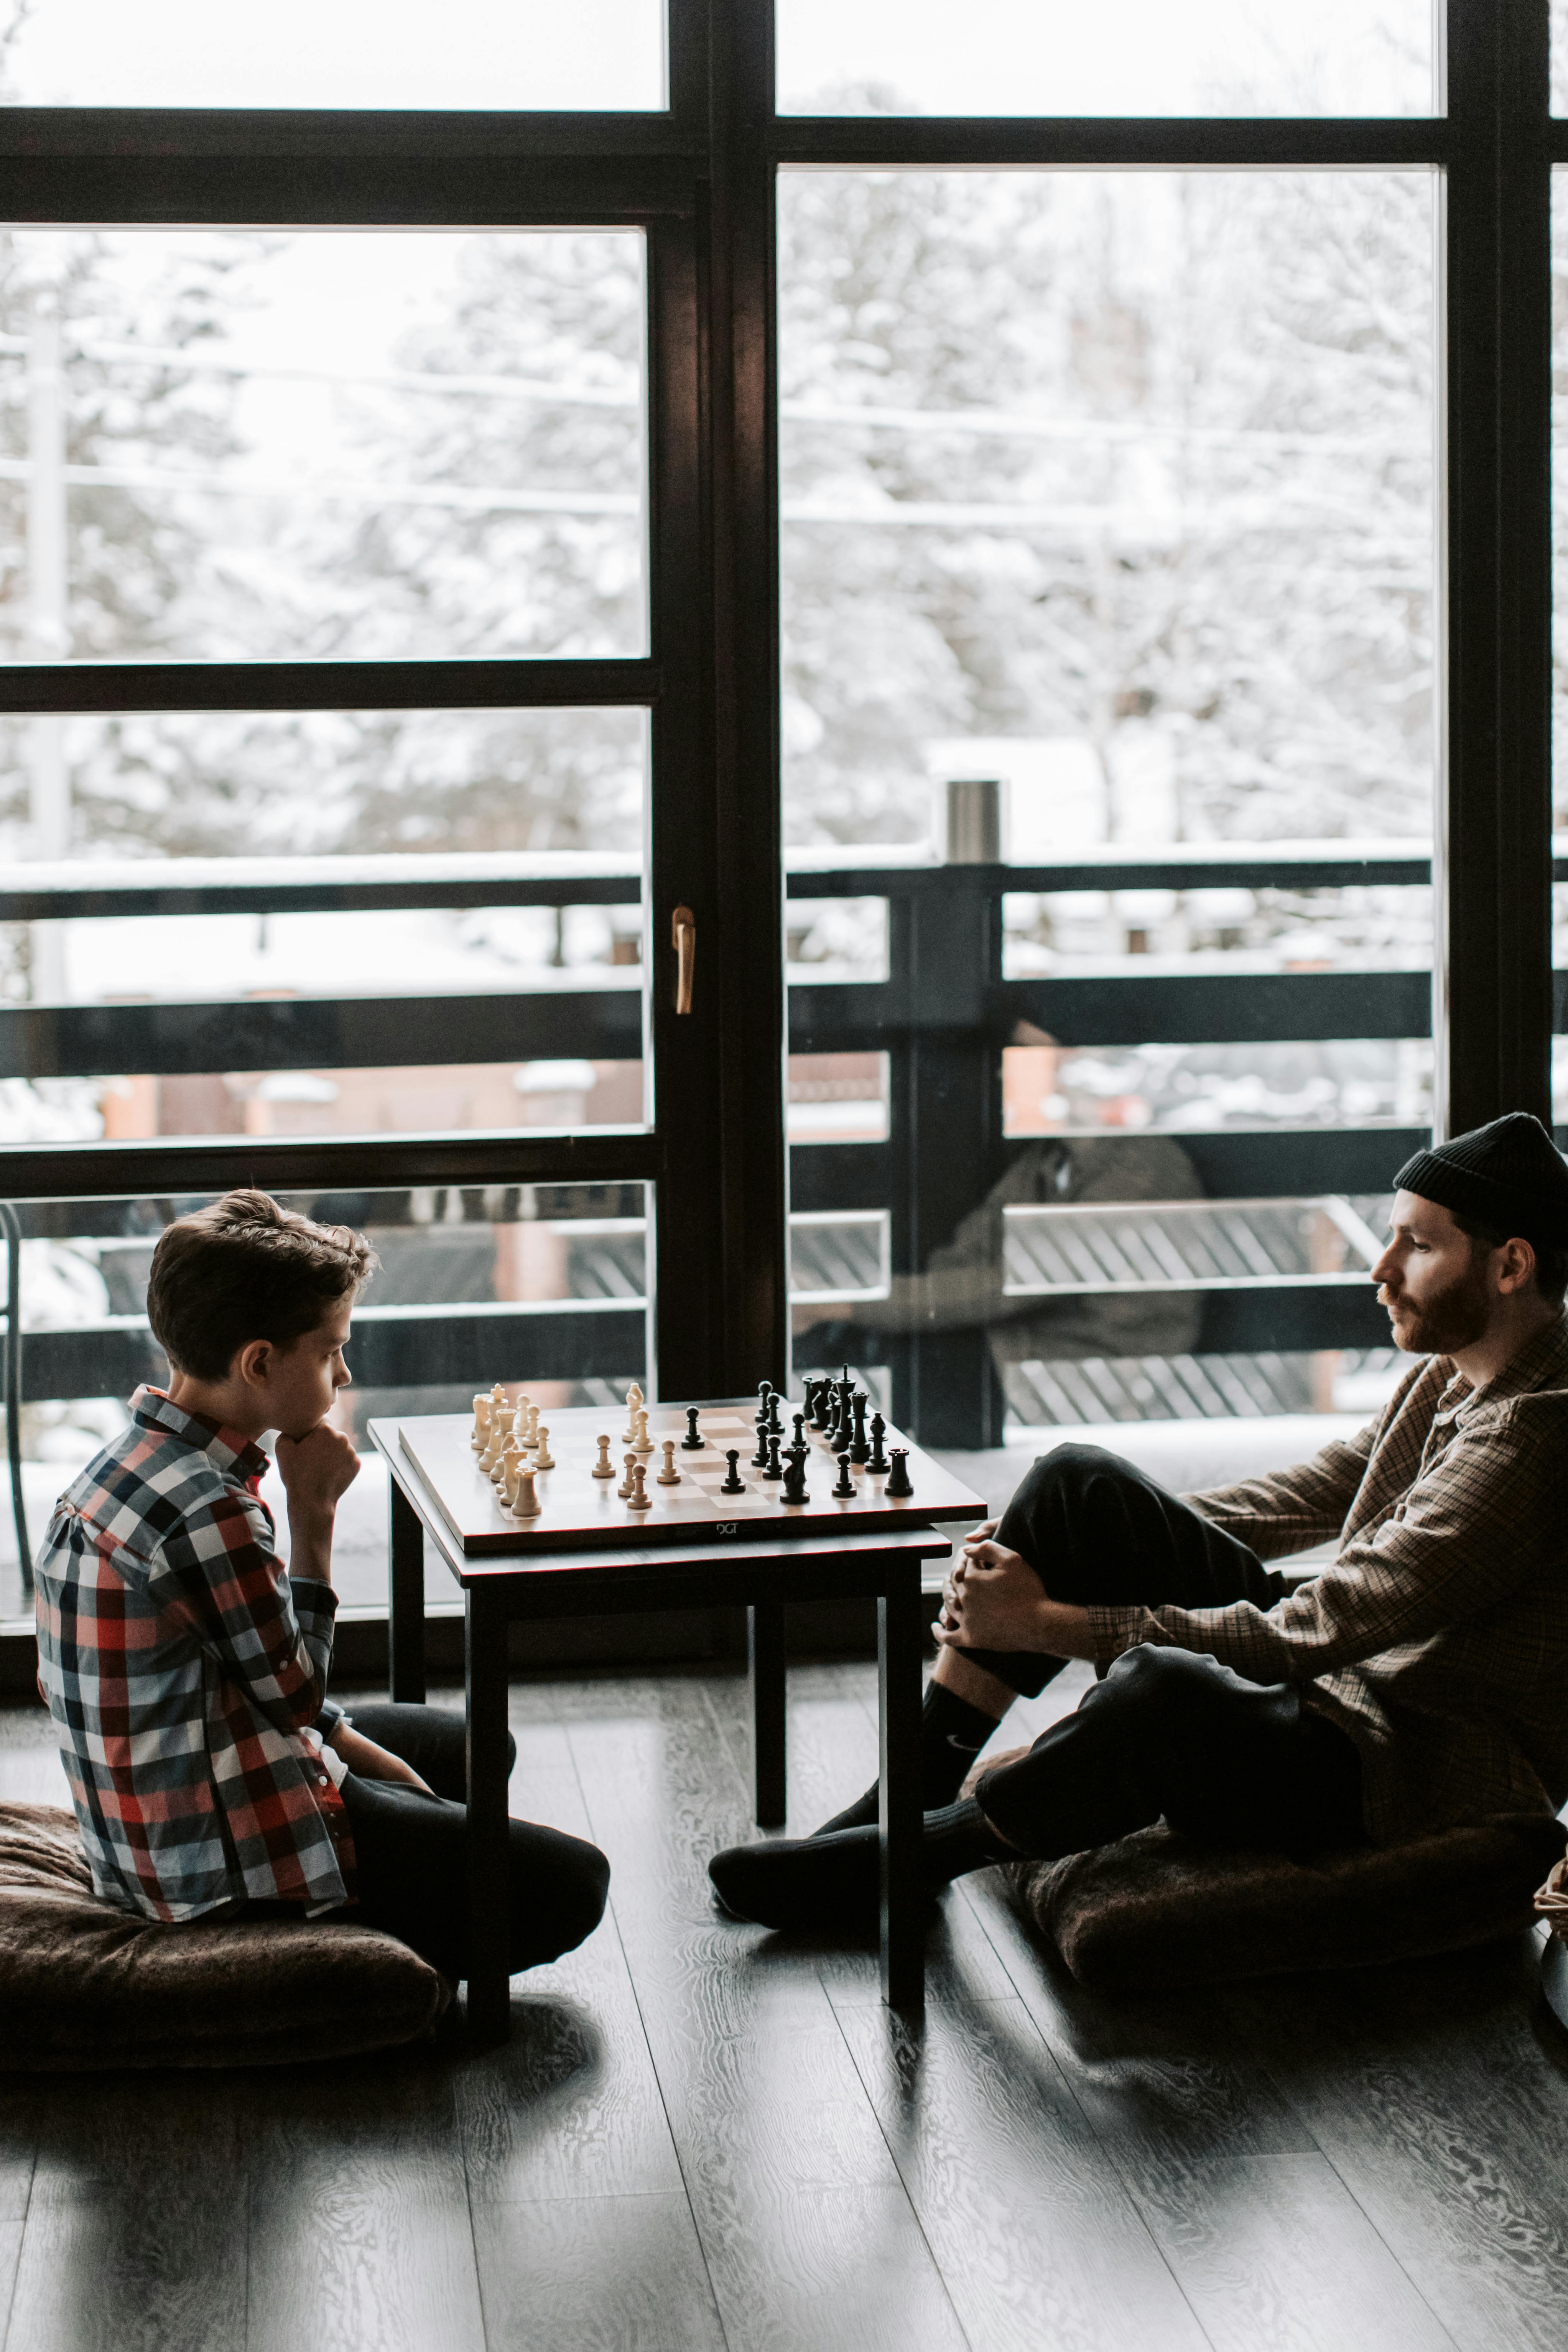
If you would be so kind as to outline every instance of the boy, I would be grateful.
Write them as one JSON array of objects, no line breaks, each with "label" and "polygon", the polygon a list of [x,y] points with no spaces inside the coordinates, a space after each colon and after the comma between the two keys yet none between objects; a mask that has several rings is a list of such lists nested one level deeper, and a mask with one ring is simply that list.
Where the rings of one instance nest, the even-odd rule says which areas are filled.
[{"label": "boy", "polygon": [[[96,1892],[133,1914],[182,1922],[235,1904],[289,1905],[308,1916],[342,1915],[394,1933],[453,1979],[468,1975],[464,1723],[422,1706],[365,1706],[350,1717],[326,1696],[336,1603],[330,1560],[336,1505],[360,1467],[352,1443],[325,1418],[351,1377],[343,1360],[353,1304],[377,1262],[363,1236],[287,1212],[263,1192],[238,1191],[166,1228],[153,1254],[148,1319],[172,1366],[169,1390],[139,1390],[130,1428],[100,1451],[58,1503],[36,1567],[41,1691],[53,1715]],[[511,1970],[551,1959],[582,1941],[603,1914],[609,1864],[593,1845],[517,1820],[511,1823]],[[271,1429],[289,1507],[291,1559],[286,1570],[258,1486],[268,1462],[256,1441]]]}]

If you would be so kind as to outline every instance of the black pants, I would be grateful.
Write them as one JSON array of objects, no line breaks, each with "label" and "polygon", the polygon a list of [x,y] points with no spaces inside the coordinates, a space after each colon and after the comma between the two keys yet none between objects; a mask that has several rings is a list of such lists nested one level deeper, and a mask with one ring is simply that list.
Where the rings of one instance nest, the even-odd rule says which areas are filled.
[{"label": "black pants", "polygon": [[[1164,1817],[1185,1834],[1219,1843],[1300,1851],[1354,1842],[1362,1836],[1360,1756],[1347,1734],[1304,1706],[1297,1685],[1251,1683],[1206,1654],[1148,1643],[1119,1656],[1073,1715],[1048,1728],[1026,1757],[983,1777],[976,1792],[988,1819],[1026,1854],[1049,1858],[1108,1843]],[[1268,1610],[1285,1590],[1248,1548],[1170,1496],[1131,1465],[1098,1448],[1068,1444],[1035,1464],[1001,1517],[995,1538],[1034,1567],[1053,1599],[1076,1603],[1211,1606],[1245,1599]],[[962,1653],[1023,1695],[1036,1695],[1065,1663],[1038,1654]]]},{"label": "black pants", "polygon": [[[353,1829],[357,1865],[358,1918],[398,1937],[454,1979],[469,1975],[465,1741],[464,1719],[427,1706],[400,1704],[354,1705],[350,1708],[353,1728],[413,1766],[436,1793],[428,1796],[404,1784],[348,1774],[341,1790]],[[609,1862],[592,1843],[547,1827],[514,1819],[510,1822],[509,1971],[514,1973],[552,1959],[581,1943],[597,1925],[604,1910],[609,1878]]]}]

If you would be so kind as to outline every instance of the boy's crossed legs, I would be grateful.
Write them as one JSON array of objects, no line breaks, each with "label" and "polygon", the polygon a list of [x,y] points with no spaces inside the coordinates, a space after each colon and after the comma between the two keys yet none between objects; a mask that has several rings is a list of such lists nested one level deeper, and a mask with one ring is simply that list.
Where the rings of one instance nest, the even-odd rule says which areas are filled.
[{"label": "boy's crossed legs", "polygon": [[[943,1650],[927,1697],[922,1737],[926,1878],[932,1890],[969,1870],[1020,1854],[1050,1858],[1112,1841],[1164,1816],[1185,1832],[1225,1844],[1309,1850],[1362,1835],[1360,1759],[1347,1734],[1303,1706],[1297,1685],[1250,1684],[1211,1657],[1171,1647],[1144,1645],[1118,1657],[1073,1714],[1050,1727],[1022,1759],[984,1775],[971,1801],[953,1803],[965,1773],[1016,1695],[1037,1696],[1066,1662],[1038,1654]],[[1176,1500],[1131,1465],[1098,1448],[1068,1444],[1035,1464],[998,1523],[995,1541],[1044,1570],[1056,1601],[1211,1607],[1243,1599],[1268,1610],[1286,1589],[1247,1547]],[[876,1788],[809,1840],[733,1849],[714,1858],[710,1874],[727,1909],[770,1926],[868,1929],[878,1908]]]}]

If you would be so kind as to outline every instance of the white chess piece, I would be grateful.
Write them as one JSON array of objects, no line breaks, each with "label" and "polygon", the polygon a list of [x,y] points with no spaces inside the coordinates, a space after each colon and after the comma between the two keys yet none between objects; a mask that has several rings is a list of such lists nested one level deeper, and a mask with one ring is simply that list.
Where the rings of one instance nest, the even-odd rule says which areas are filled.
[{"label": "white chess piece", "polygon": [[638,1466],[636,1456],[629,1453],[624,1456],[624,1472],[623,1478],[616,1490],[618,1496],[624,1500],[628,1498],[633,1491],[634,1484],[634,1472]]},{"label": "white chess piece", "polygon": [[489,1437],[489,1425],[491,1400],[487,1392],[476,1394],[473,1400],[473,1423],[469,1443],[476,1453],[482,1452]]},{"label": "white chess piece", "polygon": [[510,1440],[510,1431],[505,1421],[492,1411],[489,1422],[489,1432],[485,1446],[479,1457],[478,1467],[488,1475],[493,1475],[507,1444]]},{"label": "white chess piece", "polygon": [[662,1450],[664,1456],[663,1467],[658,1472],[657,1483],[663,1486],[671,1486],[681,1483],[681,1473],[675,1467],[675,1440],[663,1441]]},{"label": "white chess piece", "polygon": [[653,1452],[654,1444],[648,1433],[647,1416],[646,1410],[639,1406],[634,1414],[635,1433],[633,1450],[637,1454],[646,1456]]},{"label": "white chess piece", "polygon": [[541,1472],[549,1470],[556,1466],[553,1457],[549,1453],[549,1429],[542,1424],[537,1427],[534,1439],[535,1454],[534,1469]]},{"label": "white chess piece", "polygon": [[525,1394],[519,1399],[511,1422],[512,1432],[519,1447],[527,1447],[530,1410],[530,1402]]},{"label": "white chess piece", "polygon": [[517,1476],[515,1496],[510,1507],[513,1517],[521,1519],[540,1516],[542,1508],[535,1488],[536,1473],[531,1467],[520,1466]]},{"label": "white chess piece", "polygon": [[637,1412],[644,1402],[643,1392],[638,1385],[634,1382],[626,1392],[628,1425],[622,1436],[623,1444],[630,1444],[635,1442],[637,1432]]},{"label": "white chess piece", "polygon": [[610,1461],[611,1438],[607,1435],[601,1435],[595,1440],[599,1449],[599,1458],[590,1474],[595,1479],[609,1479],[615,1476],[614,1467]]},{"label": "white chess piece", "polygon": [[500,1461],[491,1475],[492,1482],[503,1505],[510,1507],[517,1473],[522,1463],[522,1454],[514,1443],[509,1439]]},{"label": "white chess piece", "polygon": [[646,1465],[640,1461],[634,1461],[631,1475],[632,1481],[632,1490],[628,1497],[628,1508],[635,1511],[643,1511],[652,1508],[653,1499],[646,1493]]},{"label": "white chess piece", "polygon": [[526,1444],[531,1450],[538,1445],[540,1428],[540,1407],[531,1404],[529,1408]]}]

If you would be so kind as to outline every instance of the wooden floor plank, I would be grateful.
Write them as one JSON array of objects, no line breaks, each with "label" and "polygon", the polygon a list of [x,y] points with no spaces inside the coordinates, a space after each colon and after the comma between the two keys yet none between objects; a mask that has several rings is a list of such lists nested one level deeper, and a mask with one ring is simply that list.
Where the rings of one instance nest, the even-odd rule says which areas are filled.
[{"label": "wooden floor plank", "polygon": [[250,2097],[250,2352],[486,2352],[471,2219],[448,2072],[437,2055],[416,2051],[260,2077]]},{"label": "wooden floor plank", "polygon": [[[546,2199],[601,2200],[684,2192],[680,2170],[614,1916],[608,1916],[579,1949],[513,1980],[510,2041],[501,2050],[455,2058],[457,2109],[472,2200],[478,2203]],[[511,1726],[520,1748],[510,1797],[512,1812],[587,1838],[592,1831],[563,1727],[518,1708]]]},{"label": "wooden floor plank", "polygon": [[887,2013],[857,2007],[839,2013],[842,2027],[968,2338],[989,2352],[1203,2352],[1205,2336],[1121,2180],[1082,2116],[1021,2002],[1011,2000],[934,2005],[920,2038],[908,2034]]},{"label": "wooden floor plank", "polygon": [[613,1857],[612,1900],[731,2352],[773,2345],[811,2352],[897,2344],[901,2352],[955,2352],[963,2337],[808,1951],[723,1920],[713,1909],[704,1867],[710,1853],[746,1832],[746,1792],[699,1686],[675,1683],[610,1694],[596,1720],[585,1712],[572,1718],[572,1744],[597,1840]]},{"label": "wooden floor plank", "polygon": [[681,2190],[644,2196],[571,2198],[485,2205],[475,2211],[475,2229],[487,2329],[492,2352],[725,2352],[725,2344],[687,2198]]},{"label": "wooden floor plank", "polygon": [[183,2074],[126,2074],[54,2076],[37,2101],[37,2154],[11,2301],[7,2352],[243,2352],[247,2317],[246,2132],[237,2077],[195,2072]]},{"label": "wooden floor plank", "polygon": [[1299,2108],[1342,2179],[1464,2352],[1558,2352],[1568,2333],[1568,2054],[1541,2005],[1531,1938],[1506,1947],[1428,1963],[1235,1988],[1226,2004]]}]

